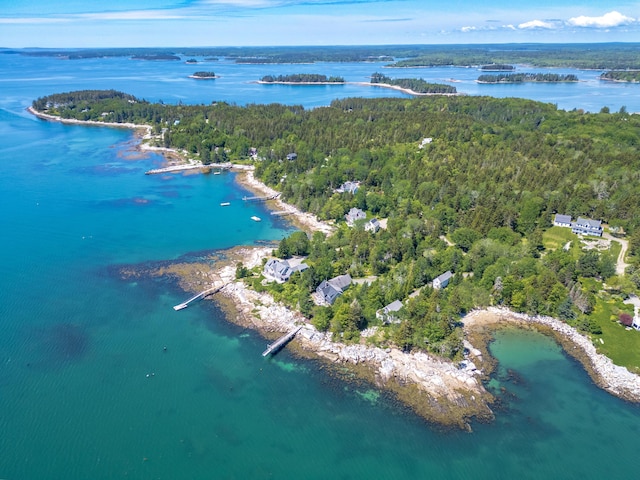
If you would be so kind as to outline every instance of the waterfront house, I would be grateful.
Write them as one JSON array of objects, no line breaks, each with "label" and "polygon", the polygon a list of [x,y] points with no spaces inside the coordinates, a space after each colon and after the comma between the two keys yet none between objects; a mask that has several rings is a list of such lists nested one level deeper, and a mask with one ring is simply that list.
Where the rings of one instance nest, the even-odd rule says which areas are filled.
[{"label": "waterfront house", "polygon": [[263,275],[270,280],[274,280],[279,283],[283,283],[289,280],[292,275],[296,272],[301,272],[307,269],[309,267],[300,260],[292,260],[291,262],[286,260],[271,259],[268,260],[263,269]]},{"label": "waterfront house", "polygon": [[553,225],[556,226],[560,227],[571,228],[571,215],[556,214],[554,218]]},{"label": "waterfront house", "polygon": [[373,233],[377,233],[380,229],[381,228],[380,223],[375,217],[367,222],[366,223],[364,227],[365,231],[367,231]]},{"label": "waterfront house", "polygon": [[350,285],[352,280],[349,274],[333,277],[332,279],[323,281],[317,288],[316,292],[322,301],[330,305],[334,303],[337,297],[341,295]]},{"label": "waterfront house", "polygon": [[349,211],[345,216],[346,221],[349,226],[353,226],[357,220],[366,219],[366,213],[360,209],[354,207],[349,210]]},{"label": "waterfront house", "polygon": [[453,275],[451,271],[448,271],[440,275],[433,280],[432,285],[434,289],[438,289],[445,288],[448,284]]},{"label": "waterfront house", "polygon": [[396,300],[376,312],[376,317],[384,323],[399,323],[400,321],[395,313],[399,311],[403,306],[403,302]]},{"label": "waterfront house", "polygon": [[594,220],[578,217],[577,221],[571,224],[572,233],[581,235],[602,236],[603,230],[600,220]]}]

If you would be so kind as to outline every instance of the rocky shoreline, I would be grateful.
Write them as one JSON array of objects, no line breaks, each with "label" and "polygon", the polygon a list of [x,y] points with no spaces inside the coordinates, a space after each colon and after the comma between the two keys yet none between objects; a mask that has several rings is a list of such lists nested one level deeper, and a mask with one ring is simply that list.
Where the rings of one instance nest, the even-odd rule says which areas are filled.
[{"label": "rocky shoreline", "polygon": [[[469,428],[469,419],[491,420],[493,416],[491,405],[495,398],[484,388],[483,382],[490,372],[494,361],[488,354],[488,344],[495,329],[505,325],[516,325],[535,328],[552,334],[569,354],[580,360],[597,385],[617,396],[630,401],[640,402],[640,377],[615,364],[607,357],[598,353],[589,339],[561,321],[548,317],[532,317],[497,308],[473,311],[462,319],[465,335],[466,360],[459,365],[421,352],[406,353],[394,348],[383,348],[362,344],[347,344],[333,341],[330,334],[317,331],[300,313],[275,302],[270,295],[252,290],[235,278],[236,264],[240,260],[248,269],[260,265],[263,259],[271,254],[273,247],[237,247],[212,260],[214,264],[176,264],[156,269],[151,275],[171,275],[178,278],[180,286],[186,291],[197,292],[212,286],[225,286],[216,298],[227,314],[229,321],[260,331],[265,337],[273,337],[290,330],[296,326],[303,326],[293,344],[301,354],[323,359],[331,364],[349,364],[359,375],[380,387],[389,390],[421,416],[435,423]],[[278,199],[270,201],[279,209],[288,212],[296,225],[305,230],[332,234],[334,227]],[[251,169],[246,169],[236,178],[241,185],[260,194],[272,196],[278,193],[255,178]],[[40,118],[68,123],[147,129],[145,137],[150,134],[150,128],[142,125],[66,120],[38,112],[30,107],[29,111]],[[152,148],[169,157],[171,163],[185,162],[180,153],[169,149]],[[136,275],[140,272],[123,272],[123,275]],[[153,147],[141,144],[140,149]]]},{"label": "rocky shoreline", "polygon": [[531,316],[514,312],[504,308],[491,307],[472,312],[463,319],[465,334],[469,335],[484,329],[489,333],[502,325],[514,325],[526,327],[532,327],[552,335],[563,347],[566,352],[578,360],[583,366],[597,385],[613,395],[632,402],[640,402],[640,377],[624,367],[616,365],[606,356],[598,352],[590,339],[572,327],[555,318],[543,316]]}]

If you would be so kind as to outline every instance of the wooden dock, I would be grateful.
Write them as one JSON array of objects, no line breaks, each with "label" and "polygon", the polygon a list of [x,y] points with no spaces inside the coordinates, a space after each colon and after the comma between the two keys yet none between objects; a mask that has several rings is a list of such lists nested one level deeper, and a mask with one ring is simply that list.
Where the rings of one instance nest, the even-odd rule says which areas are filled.
[{"label": "wooden dock", "polygon": [[272,211],[270,214],[270,215],[275,216],[284,216],[292,214],[292,212],[287,210],[282,210],[280,211]]},{"label": "wooden dock", "polygon": [[250,197],[244,196],[243,199],[244,201],[251,202],[251,201],[258,202],[267,201],[275,199],[279,197],[281,193],[278,193],[273,195],[267,196],[254,196]]},{"label": "wooden dock", "polygon": [[294,338],[297,333],[302,329],[302,326],[298,326],[278,339],[277,341],[273,343],[268,345],[266,350],[262,354],[263,358],[269,355],[275,353],[287,343]]},{"label": "wooden dock", "polygon": [[207,296],[218,292],[224,288],[228,284],[223,284],[222,286],[210,288],[201,292],[182,303],[174,306],[173,309],[177,311],[182,309],[187,308],[190,303],[196,300],[201,299]]}]

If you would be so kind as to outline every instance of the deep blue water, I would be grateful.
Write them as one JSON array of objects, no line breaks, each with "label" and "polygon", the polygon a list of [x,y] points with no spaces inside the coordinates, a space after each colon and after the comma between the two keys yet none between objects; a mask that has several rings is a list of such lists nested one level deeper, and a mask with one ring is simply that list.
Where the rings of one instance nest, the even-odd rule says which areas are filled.
[{"label": "deep blue water", "polygon": [[[217,61],[210,67],[223,77],[210,83],[186,79],[194,65],[109,59],[71,61],[4,55],[0,56],[0,226],[0,479],[235,478],[420,478],[456,479],[631,478],[636,474],[636,447],[640,424],[640,410],[597,389],[580,366],[565,356],[553,341],[540,335],[515,331],[501,333],[491,348],[502,364],[491,387],[505,389],[503,406],[492,424],[474,424],[474,432],[444,431],[429,425],[366,385],[346,384],[327,375],[318,364],[291,358],[286,350],[270,361],[260,357],[265,343],[258,335],[229,324],[211,302],[200,302],[178,313],[171,308],[186,296],[168,279],[121,278],[120,267],[139,267],[232,246],[282,238],[291,227],[273,221],[260,204],[245,205],[233,174],[144,176],[144,171],[163,163],[157,155],[140,156],[128,130],[64,125],[37,120],[24,111],[34,97],[82,88],[115,88],[152,100],[199,102],[225,100],[239,104],[274,101],[315,107],[342,95],[398,96],[394,91],[353,86],[300,88],[247,83],[268,73],[315,71],[361,80],[377,69],[373,65],[239,66]],[[640,111],[636,87],[578,85],[584,100],[566,108],[600,108],[593,98],[607,98],[609,107]],[[477,75],[464,69],[432,69],[429,73],[447,78]],[[251,222],[250,215],[262,216],[263,222]],[[221,201],[231,201],[231,207],[219,208]]]}]

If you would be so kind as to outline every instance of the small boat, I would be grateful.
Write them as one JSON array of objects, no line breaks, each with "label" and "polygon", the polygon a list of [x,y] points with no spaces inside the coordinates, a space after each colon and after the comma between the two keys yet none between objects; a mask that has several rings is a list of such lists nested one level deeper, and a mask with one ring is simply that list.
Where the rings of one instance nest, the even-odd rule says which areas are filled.
[{"label": "small boat", "polygon": [[221,173],[221,171],[216,171],[215,170],[214,175],[220,175]]},{"label": "small boat", "polygon": [[220,206],[229,206],[230,204],[230,202],[224,202],[220,203]]},{"label": "small boat", "polygon": [[260,218],[256,216],[252,216],[251,219],[257,222],[260,222],[261,220]]}]

